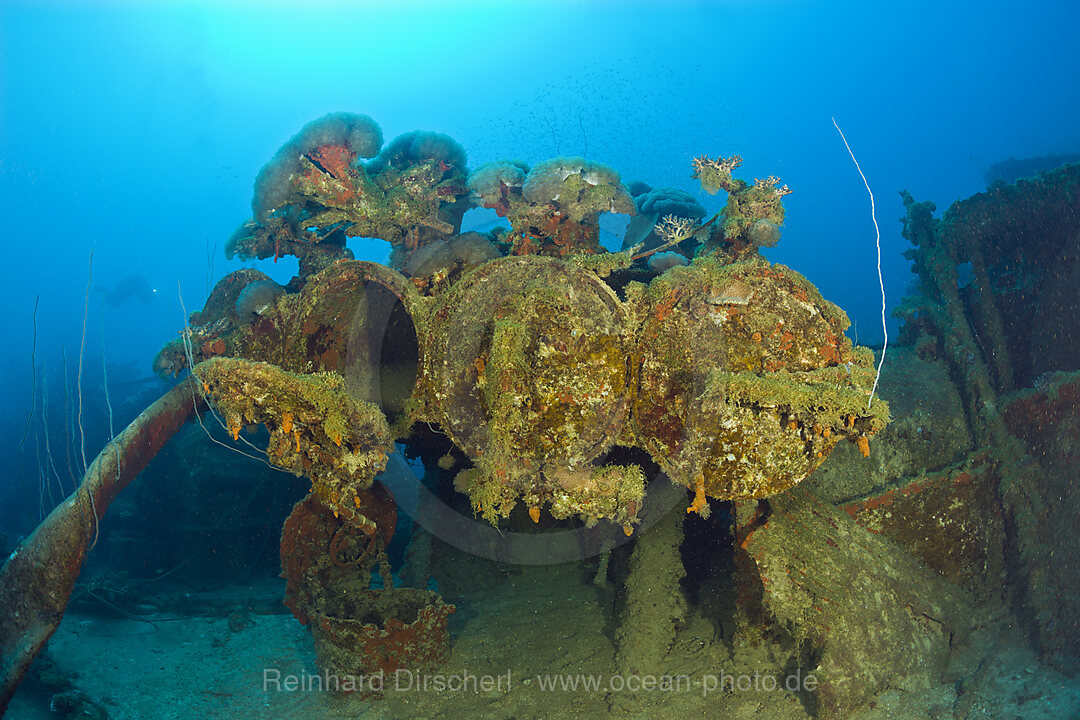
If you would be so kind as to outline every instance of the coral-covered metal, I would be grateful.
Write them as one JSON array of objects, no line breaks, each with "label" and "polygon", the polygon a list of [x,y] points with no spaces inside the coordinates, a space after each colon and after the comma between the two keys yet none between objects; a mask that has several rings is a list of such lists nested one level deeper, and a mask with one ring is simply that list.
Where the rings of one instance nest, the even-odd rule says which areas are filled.
[{"label": "coral-covered metal", "polygon": [[[475,202],[510,219],[510,231],[487,241],[493,252],[463,272],[447,240],[427,235],[422,243],[373,224],[390,222],[381,203],[372,201],[371,178],[395,176],[411,197],[431,197],[426,205],[396,204],[398,230],[439,227],[449,238],[459,228],[434,221],[449,180],[431,168],[456,168],[463,158],[442,135],[421,146],[409,135],[395,141],[365,170],[341,147],[321,145],[273,162],[297,163],[285,191],[252,206],[270,209],[256,227],[293,217],[317,237],[345,224],[397,243],[393,262],[402,272],[372,263],[343,260],[299,279],[251,320],[214,299],[191,332],[199,357],[222,353],[305,373],[333,371],[344,376],[349,392],[390,412],[399,438],[417,421],[439,426],[473,462],[456,480],[478,513],[494,523],[522,502],[534,516],[545,505],[556,518],[610,519],[632,532],[646,487],[641,467],[602,461],[616,445],[643,448],[671,478],[696,492],[692,509],[707,513],[707,498],[732,499],[765,497],[795,485],[821,463],[838,440],[846,438],[866,452],[868,440],[889,418],[885,402],[866,403],[873,380],[871,352],[854,348],[844,334],[849,320],[797,272],[762,260],[748,236],[757,221],[780,226],[787,187],[773,177],[750,184],[731,176],[739,160],[696,158],[693,172],[707,190],[729,192],[728,208],[707,223],[657,218],[659,237],[681,222],[676,241],[696,238],[701,246],[693,264],[626,280],[643,264],[633,248],[619,253],[600,252],[594,231],[601,211],[635,212],[632,199],[612,169],[576,158],[556,158],[529,168],[519,163],[491,163],[469,175],[467,186]],[[187,358],[176,345],[163,351],[157,367],[175,372]],[[408,262],[421,247],[431,255],[445,243],[443,267]],[[235,294],[241,282],[227,277],[222,293]]]},{"label": "coral-covered metal", "polygon": [[[889,418],[884,401],[867,402],[872,382],[872,355],[846,340],[847,317],[798,273],[760,258],[756,249],[778,241],[787,189],[774,176],[751,184],[730,175],[740,160],[695,159],[693,172],[707,192],[728,191],[727,207],[703,223],[698,212],[635,223],[634,238],[655,235],[664,245],[608,253],[599,244],[600,213],[636,214],[636,202],[613,169],[578,158],[554,158],[529,167],[517,162],[491,163],[468,174],[464,149],[444,134],[412,131],[384,145],[380,127],[368,116],[337,112],[313,121],[282,146],[257,176],[251,214],[225,247],[230,258],[298,258],[299,274],[283,287],[251,268],[224,277],[178,339],[162,349],[153,365],[165,377],[191,371],[192,405],[208,402],[235,440],[245,426],[263,424],[269,432],[267,460],[313,481],[305,517],[290,519],[283,542],[293,610],[312,625],[323,661],[340,668],[386,667],[411,646],[420,661],[438,662],[446,653],[445,619],[451,608],[426,591],[394,590],[386,567],[383,590],[369,589],[368,559],[386,544],[391,518],[371,487],[395,438],[402,439],[421,421],[450,437],[472,463],[456,477],[476,513],[495,524],[522,503],[534,521],[544,506],[556,517],[614,521],[632,535],[647,485],[643,467],[605,459],[616,447],[644,449],[667,475],[695,492],[689,510],[708,513],[708,499],[763,498],[804,480],[842,437],[866,451],[868,440]],[[352,260],[349,238],[381,238],[392,243],[391,267]],[[492,208],[511,225],[485,234],[461,232],[462,216],[471,205]],[[645,263],[651,254],[675,245],[694,260],[684,268]],[[306,573],[329,559],[329,566],[351,574],[321,580]],[[5,668],[5,693],[20,681],[25,663]],[[55,626],[55,621],[23,653],[33,656]],[[83,554],[77,548],[60,554],[73,557],[76,573]],[[350,565],[349,552],[365,560]]]}]

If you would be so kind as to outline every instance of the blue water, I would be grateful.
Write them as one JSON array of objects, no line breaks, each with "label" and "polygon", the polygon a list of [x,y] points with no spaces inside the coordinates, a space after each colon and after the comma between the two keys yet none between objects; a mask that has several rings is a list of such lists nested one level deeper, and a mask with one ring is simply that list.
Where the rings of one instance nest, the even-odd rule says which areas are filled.
[{"label": "blue water", "polygon": [[[5,242],[4,343],[0,351],[0,395],[8,400],[2,419],[0,500],[18,483],[18,445],[33,397],[32,372],[62,416],[64,354],[74,394],[82,346],[87,428],[86,452],[91,460],[110,433],[102,400],[103,364],[109,373],[117,431],[164,387],[149,371],[154,353],[182,328],[181,295],[189,312],[200,307],[213,283],[242,264],[224,259],[224,241],[251,213],[252,179],[278,147],[308,121],[337,109],[371,115],[388,139],[415,128],[447,133],[466,148],[470,169],[499,158],[535,162],[557,155],[578,155],[613,166],[623,178],[690,191],[713,215],[726,199],[702,193],[690,174],[693,155],[742,155],[744,179],[777,174],[791,189],[782,241],[764,255],[799,270],[851,316],[863,345],[883,341],[871,200],[831,119],[843,129],[875,195],[884,288],[892,307],[912,281],[901,231],[900,189],[944,207],[985,187],[984,173],[999,160],[1080,151],[1080,55],[1075,46],[1080,4],[1070,1],[950,3],[932,2],[538,2],[182,3],[0,2],[0,236]],[[250,263],[284,284],[296,271],[295,258]],[[23,532],[36,511],[4,503],[0,523]],[[349,243],[359,259],[385,260],[386,243]]]},{"label": "blue water", "polygon": [[[1080,10],[1073,2],[1036,2],[1022,12],[1011,2],[977,4],[788,2],[697,3],[446,3],[270,5],[3,2],[0,6],[0,177],[7,256],[5,379],[19,387],[26,382],[34,296],[41,293],[39,355],[54,365],[60,344],[77,345],[89,250],[94,249],[94,283],[106,287],[133,273],[144,275],[158,292],[153,302],[106,309],[108,359],[145,363],[178,326],[177,281],[189,305],[199,306],[207,291],[208,249],[216,247],[212,281],[235,267],[222,256],[223,241],[248,215],[252,179],[277,148],[308,120],[338,109],[370,114],[390,138],[414,128],[442,131],[464,144],[471,168],[495,159],[581,154],[616,167],[624,179],[700,192],[688,169],[692,155],[741,153],[744,177],[778,175],[792,188],[783,240],[768,256],[799,269],[851,315],[864,341],[880,340],[873,231],[866,192],[829,118],[843,127],[877,195],[887,295],[899,300],[909,279],[899,224],[901,188],[944,205],[981,189],[987,166],[1003,158],[1078,151],[1080,55],[1070,49]],[[88,354],[98,357],[100,307],[91,311]],[[294,267],[282,262],[264,269],[287,280]],[[710,211],[720,208],[724,196],[701,198]]]}]

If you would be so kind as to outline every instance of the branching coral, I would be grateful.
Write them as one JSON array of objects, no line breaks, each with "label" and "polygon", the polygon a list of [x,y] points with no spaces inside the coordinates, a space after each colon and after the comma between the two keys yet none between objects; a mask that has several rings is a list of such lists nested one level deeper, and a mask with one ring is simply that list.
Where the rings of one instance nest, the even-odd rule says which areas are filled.
[{"label": "branching coral", "polygon": [[[662,252],[661,245],[666,245],[666,238],[660,236],[657,226],[660,220],[667,217],[692,221],[695,228],[706,213],[705,208],[686,192],[673,188],[645,189],[648,187],[639,185],[638,189],[643,191],[635,196],[635,203],[639,212],[631,220],[627,227],[623,240],[622,249],[627,249],[640,246],[643,251]],[[686,242],[680,247],[675,247],[673,251],[692,258],[695,248],[690,242]],[[688,240],[692,235],[683,239]]]},{"label": "branching coral", "polygon": [[722,189],[730,193],[738,192],[747,186],[744,181],[734,178],[731,172],[742,164],[742,156],[736,155],[726,159],[721,157],[713,159],[703,155],[692,159],[694,171],[693,177],[701,183],[702,188],[711,194],[715,194]]},{"label": "branching coral", "polygon": [[[721,214],[720,232],[715,235],[706,246],[706,251],[713,252],[726,250],[737,259],[755,251],[759,247],[779,239],[778,234],[770,231],[768,226],[757,225],[762,221],[768,221],[778,230],[784,220],[784,209],[781,199],[793,191],[786,185],[778,187],[780,178],[771,175],[764,179],[755,179],[753,185],[732,176],[732,171],[742,164],[742,158],[737,155],[728,158],[710,158],[706,156],[693,158],[693,177],[699,181],[703,189],[712,194],[724,189],[728,194],[728,201]],[[756,226],[759,230],[751,237],[751,232]]]},{"label": "branching coral", "polygon": [[699,226],[693,219],[668,215],[661,219],[654,228],[654,232],[662,240],[662,244],[636,257],[643,257],[666,250],[694,237]]}]

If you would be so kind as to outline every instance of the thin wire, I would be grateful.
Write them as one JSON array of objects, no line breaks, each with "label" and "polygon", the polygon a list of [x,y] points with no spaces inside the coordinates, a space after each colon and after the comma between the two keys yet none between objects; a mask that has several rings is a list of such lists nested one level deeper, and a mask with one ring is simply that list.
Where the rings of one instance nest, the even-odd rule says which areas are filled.
[{"label": "thin wire", "polygon": [[46,458],[48,465],[46,470],[51,469],[53,475],[60,490],[61,497],[67,494],[63,483],[57,470],[51,450],[49,434],[49,428],[47,416],[48,398],[47,388],[48,384],[45,375],[45,369],[43,364],[42,392],[41,393],[42,402],[41,427],[45,442]]},{"label": "thin wire", "polygon": [[876,217],[874,196],[867,180],[844,134],[836,122],[835,118],[832,118],[832,122],[840,135],[862,179],[870,197],[872,219],[875,228],[876,236],[877,262],[877,271],[882,298],[881,317],[884,339],[881,357],[877,367],[874,383],[868,401],[868,411],[871,404],[879,382],[888,344],[888,337],[886,317],[886,298],[881,265],[881,252],[880,231]]},{"label": "thin wire", "polygon": [[82,423],[83,407],[81,382],[82,378],[83,358],[85,346],[88,307],[92,278],[92,264],[93,250],[90,250],[88,276],[84,304],[84,313],[77,377],[78,408],[77,415],[81,449],[82,471],[85,476],[87,468],[85,449],[85,435]]},{"label": "thin wire", "polygon": [[[248,458],[262,462],[269,467],[283,473],[289,472],[272,464],[264,457],[249,454],[236,447],[222,442],[213,436],[204,423],[198,409],[198,404],[196,394],[204,400],[209,411],[223,429],[229,432],[228,427],[213,407],[202,388],[202,382],[195,372],[195,366],[191,341],[191,331],[187,323],[187,313],[182,297],[181,287],[178,280],[178,295],[183,317],[184,327],[182,338],[189,371],[197,382],[193,383],[192,396],[195,417],[209,439],[219,445]],[[266,452],[255,446],[244,438],[244,442],[262,455],[266,455]]]},{"label": "thin wire", "polygon": [[116,442],[114,427],[114,414],[109,392],[109,387],[106,360],[105,306],[105,299],[104,296],[102,300],[101,323],[101,341],[102,351],[101,355],[105,398],[109,416],[109,427],[110,439],[109,444],[113,446],[115,455],[116,471],[117,480],[119,480],[121,472],[121,456],[119,443]]},{"label": "thin wire", "polygon": [[[40,298],[40,294],[35,298],[35,302],[32,319],[33,331],[33,338],[31,356],[32,382],[31,405],[30,413],[27,419],[19,445],[20,453],[20,463],[22,463],[22,453],[24,444],[36,411],[37,401],[37,386],[36,353],[37,329],[36,317]],[[20,464],[20,473],[22,468]]]},{"label": "thin wire", "polygon": [[[75,456],[75,466],[78,466],[78,459],[73,447],[75,432],[75,423],[71,400],[70,383],[66,351],[66,346],[62,346],[63,369],[64,375],[64,416],[63,420],[65,461],[73,487],[77,491],[80,481],[75,474],[75,469],[72,465],[72,457]],[[80,470],[80,478],[82,474]]]},{"label": "thin wire", "polygon": [[78,405],[78,424],[82,465],[82,469],[91,511],[94,519],[94,534],[93,539],[87,551],[93,550],[98,540],[100,531],[99,526],[99,520],[96,510],[96,505],[93,491],[85,481],[88,468],[85,451],[85,435],[82,422],[83,408],[81,378],[82,380],[83,359],[85,347],[88,306],[92,280],[92,265],[93,249],[89,254],[88,273],[88,280],[85,294],[84,307],[84,313],[77,379]]},{"label": "thin wire", "polygon": [[114,415],[109,392],[108,378],[106,360],[106,344],[105,321],[105,299],[103,295],[101,313],[101,325],[102,367],[103,373],[104,393],[109,415],[109,424],[110,442],[115,442],[114,419]]}]

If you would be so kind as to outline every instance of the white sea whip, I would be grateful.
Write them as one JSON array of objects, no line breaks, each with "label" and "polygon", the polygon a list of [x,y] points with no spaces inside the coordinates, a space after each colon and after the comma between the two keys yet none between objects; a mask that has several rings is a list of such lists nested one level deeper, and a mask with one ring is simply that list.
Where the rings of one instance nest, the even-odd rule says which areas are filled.
[{"label": "white sea whip", "polygon": [[881,316],[884,339],[881,357],[877,367],[874,383],[868,401],[868,411],[879,381],[888,343],[888,338],[886,318],[886,298],[881,267],[881,254],[880,231],[876,217],[874,196],[865,175],[862,170],[842,131],[836,122],[835,118],[831,119],[841,137],[862,179],[870,197],[872,220],[876,231],[877,270],[882,299]]}]

